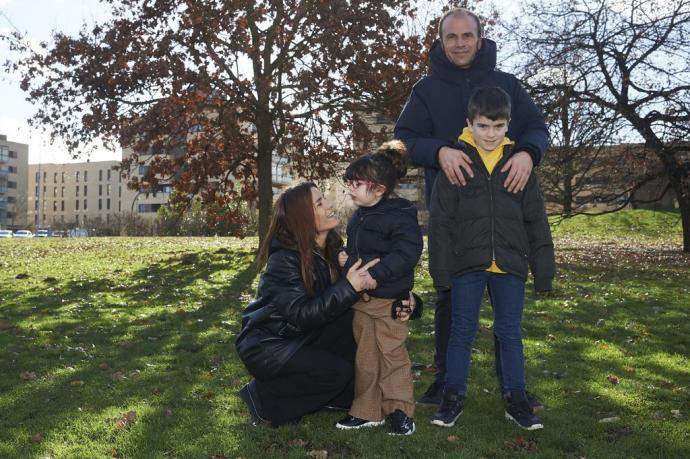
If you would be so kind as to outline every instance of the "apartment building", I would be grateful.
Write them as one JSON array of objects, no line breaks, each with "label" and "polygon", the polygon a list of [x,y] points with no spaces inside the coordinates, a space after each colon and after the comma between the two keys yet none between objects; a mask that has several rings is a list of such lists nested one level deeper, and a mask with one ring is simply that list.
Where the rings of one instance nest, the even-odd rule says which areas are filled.
[{"label": "apartment building", "polygon": [[119,161],[86,162],[81,163],[49,164],[30,164],[28,174],[31,187],[28,200],[28,221],[37,228],[89,227],[89,223],[99,220],[104,223],[108,223],[122,211],[122,196],[125,183],[121,180],[119,172],[113,168],[121,166]]},{"label": "apartment building", "polygon": [[0,134],[0,229],[23,229],[27,224],[27,205],[28,185],[27,181],[28,169],[28,145],[7,140],[7,136]]}]

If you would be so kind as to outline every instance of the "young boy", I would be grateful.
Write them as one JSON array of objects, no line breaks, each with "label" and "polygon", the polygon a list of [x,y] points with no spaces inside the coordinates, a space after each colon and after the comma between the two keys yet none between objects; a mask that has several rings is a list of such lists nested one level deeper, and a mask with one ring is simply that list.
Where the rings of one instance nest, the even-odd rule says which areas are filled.
[{"label": "young boy", "polygon": [[529,431],[544,428],[541,420],[534,414],[526,397],[524,377],[524,362],[521,328],[525,284],[529,266],[533,274],[535,291],[550,291],[555,271],[553,244],[543,201],[536,176],[532,174],[523,190],[512,194],[503,186],[508,172],[500,171],[511,155],[513,142],[505,137],[510,119],[510,98],[501,88],[478,88],[469,99],[467,126],[460,135],[458,147],[470,157],[473,177],[466,175],[467,186],[453,186],[444,174],[438,174],[431,198],[429,248],[431,264],[430,269],[435,286],[451,288],[452,315],[447,360],[446,387],[442,402],[431,421],[434,425],[452,427],[462,412],[466,396],[472,343],[478,328],[480,307],[486,288],[491,292],[494,315],[494,333],[498,338],[501,356],[500,364],[504,379],[504,397],[507,403],[505,417]]}]

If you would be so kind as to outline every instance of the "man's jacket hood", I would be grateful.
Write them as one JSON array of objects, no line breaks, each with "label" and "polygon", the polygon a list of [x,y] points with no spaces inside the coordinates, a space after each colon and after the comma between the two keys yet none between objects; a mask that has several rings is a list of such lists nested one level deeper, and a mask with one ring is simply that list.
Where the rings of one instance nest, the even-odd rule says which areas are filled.
[{"label": "man's jacket hood", "polygon": [[440,40],[438,38],[433,44],[429,52],[432,70],[432,73],[447,82],[461,84],[468,78],[472,80],[483,77],[490,72],[494,71],[496,67],[497,57],[497,47],[494,41],[487,39],[482,39],[482,45],[471,64],[470,68],[461,68],[451,62],[446,55],[444,51]]}]

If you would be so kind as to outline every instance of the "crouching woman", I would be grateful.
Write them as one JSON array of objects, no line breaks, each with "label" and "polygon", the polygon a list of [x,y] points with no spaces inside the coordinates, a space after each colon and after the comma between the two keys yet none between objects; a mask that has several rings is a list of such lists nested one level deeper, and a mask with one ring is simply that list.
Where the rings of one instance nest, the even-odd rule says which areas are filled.
[{"label": "crouching woman", "polygon": [[359,261],[339,280],[335,263],[342,241],[334,230],[339,223],[332,205],[312,183],[303,183],[283,192],[275,203],[270,228],[260,251],[257,265],[266,267],[260,278],[256,299],[243,311],[241,332],[236,342],[237,352],[253,379],[240,390],[240,396],[247,406],[254,423],[269,422],[274,426],[299,421],[303,415],[328,406],[348,409],[353,399],[353,365],[356,348],[352,333],[352,305],[359,299],[359,292],[375,286],[368,285],[366,273],[378,260],[362,265]]}]

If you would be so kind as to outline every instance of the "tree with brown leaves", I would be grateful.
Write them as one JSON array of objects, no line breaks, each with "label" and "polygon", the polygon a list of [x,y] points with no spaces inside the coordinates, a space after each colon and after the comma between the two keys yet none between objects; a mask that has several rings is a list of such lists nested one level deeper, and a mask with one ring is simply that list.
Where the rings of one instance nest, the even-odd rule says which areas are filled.
[{"label": "tree with brown leaves", "polygon": [[21,58],[7,65],[21,75],[21,86],[38,108],[31,124],[49,127],[52,136],[64,139],[72,153],[83,152],[83,147],[96,140],[117,143],[135,152],[123,166],[137,166],[141,157],[148,165],[146,175],[130,181],[130,187],[141,190],[153,187],[161,180],[172,181],[180,200],[198,194],[215,220],[230,223],[244,219],[239,202],[258,199],[260,237],[265,236],[272,205],[272,156],[286,157],[294,174],[310,179],[332,175],[336,161],[354,152],[351,141],[353,131],[363,127],[357,116],[374,100],[381,100],[381,84],[392,71],[399,78],[411,80],[400,67],[396,51],[402,42],[408,49],[420,48],[419,39],[403,37],[402,25],[415,12],[410,1],[372,0],[214,0],[103,0],[112,11],[112,20],[84,29],[75,37],[56,33],[52,44],[43,43],[40,50],[33,50],[18,34],[10,38]]}]

